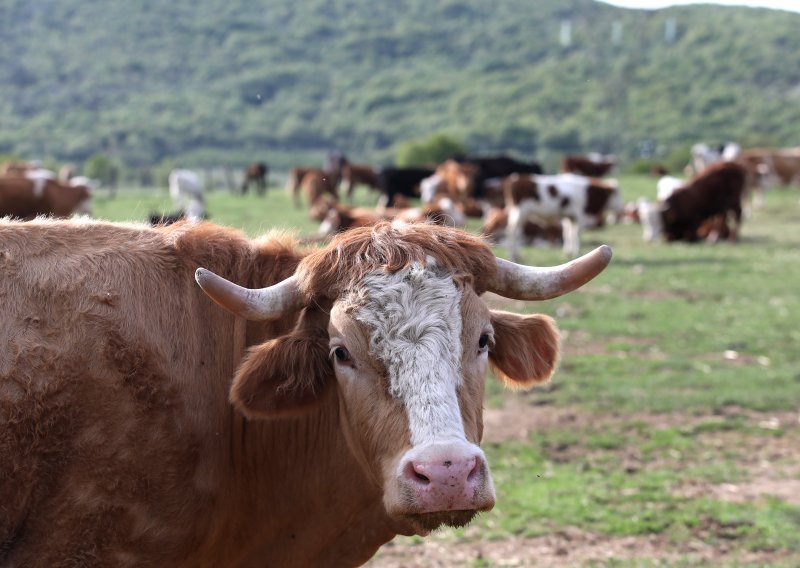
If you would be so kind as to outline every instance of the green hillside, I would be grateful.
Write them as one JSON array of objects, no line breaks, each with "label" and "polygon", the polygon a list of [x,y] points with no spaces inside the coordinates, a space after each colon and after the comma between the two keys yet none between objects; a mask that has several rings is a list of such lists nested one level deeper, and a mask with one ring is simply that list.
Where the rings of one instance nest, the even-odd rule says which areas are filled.
[{"label": "green hillside", "polygon": [[[800,144],[800,15],[779,11],[701,6],[655,11],[624,10],[589,0],[398,0],[390,3],[367,0],[197,0],[109,2],[94,0],[4,0],[0,5],[4,44],[0,52],[0,154],[81,162],[101,150],[128,167],[154,164],[166,158],[188,164],[238,164],[261,158],[279,167],[320,156],[334,147],[372,162],[391,162],[399,143],[444,131],[476,151],[505,150],[542,158],[571,150],[615,152],[627,158],[655,149],[663,153],[699,140],[714,142],[735,139],[745,144]],[[570,45],[559,42],[566,21],[571,24]]]}]

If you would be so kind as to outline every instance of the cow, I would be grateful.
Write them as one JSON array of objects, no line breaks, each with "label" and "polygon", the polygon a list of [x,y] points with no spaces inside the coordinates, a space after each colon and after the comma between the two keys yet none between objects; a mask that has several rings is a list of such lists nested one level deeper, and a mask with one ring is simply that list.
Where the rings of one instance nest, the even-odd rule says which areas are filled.
[{"label": "cow", "polygon": [[251,241],[238,231],[208,223],[178,223],[163,227],[88,221],[36,220],[26,224],[0,220],[0,261],[15,268],[1,272],[0,291],[5,303],[0,320],[0,564],[10,566],[350,566],[363,563],[395,535],[425,535],[441,526],[462,526],[496,502],[490,468],[481,448],[484,381],[488,366],[508,387],[527,388],[550,378],[559,358],[559,334],[552,318],[489,310],[480,296],[487,291],[526,302],[563,296],[592,279],[610,263],[611,249],[605,246],[561,267],[524,267],[496,257],[482,239],[457,229],[421,224],[395,226],[387,222],[339,234],[324,248],[302,250],[284,233]]},{"label": "cow", "polygon": [[0,217],[11,217],[24,220],[29,220],[39,216],[48,216],[64,218],[76,214],[91,215],[91,189],[85,185],[76,185],[66,184],[49,177],[37,177],[33,178],[10,176],[0,178]]},{"label": "cow", "polygon": [[395,197],[399,195],[407,197],[420,197],[420,190],[419,186],[423,179],[427,178],[434,174],[434,170],[429,168],[419,167],[382,167],[378,174],[382,195],[379,201],[379,207],[393,207],[395,202]]},{"label": "cow", "polygon": [[[524,244],[549,247],[554,246],[561,246],[563,237],[561,224],[544,226],[528,218],[523,225],[521,240]],[[503,244],[507,235],[508,213],[505,208],[493,208],[488,211],[481,228],[481,235],[494,244]]]},{"label": "cow", "polygon": [[612,157],[596,156],[589,155],[585,156],[577,155],[567,155],[562,158],[560,165],[560,171],[564,173],[572,173],[588,177],[602,178],[608,175],[616,164],[616,160]]},{"label": "cow", "polygon": [[266,193],[269,168],[267,164],[263,162],[257,162],[250,164],[245,168],[243,181],[241,187],[241,193],[245,195],[248,191],[251,184],[255,184],[258,195],[262,196]]},{"label": "cow", "polygon": [[[742,216],[742,202],[745,191],[747,172],[743,166],[735,162],[719,162],[707,168],[669,196],[663,203],[659,209],[660,231],[667,241],[679,241],[696,242],[702,239],[704,231],[714,234],[726,233],[729,240],[737,240]],[[706,230],[701,231],[701,227],[717,216],[722,217],[722,222],[712,221],[713,225],[724,229]],[[652,230],[657,235],[659,227]],[[729,220],[733,226],[727,227]]]},{"label": "cow", "polygon": [[434,176],[438,176],[435,187],[428,187],[427,193],[439,191],[443,191],[450,194],[453,199],[463,202],[467,199],[477,199],[481,201],[493,201],[493,197],[502,197],[502,192],[492,192],[495,180],[500,180],[512,174],[542,174],[542,168],[537,162],[523,162],[507,156],[475,156],[451,159],[444,162],[437,167]]},{"label": "cow", "polygon": [[199,221],[205,218],[206,213],[205,208],[205,201],[203,187],[197,174],[190,170],[184,169],[173,169],[169,174],[168,179],[170,196],[174,206],[178,210],[184,212],[187,220],[194,221]]},{"label": "cow", "polygon": [[296,187],[293,199],[297,208],[301,205],[300,194],[304,194],[309,207],[310,218],[320,221],[322,218],[316,213],[315,204],[322,198],[326,198],[334,201],[338,201],[338,177],[334,174],[323,170],[313,169],[307,172],[303,177],[300,185]]},{"label": "cow", "polygon": [[691,155],[690,162],[685,169],[685,173],[690,176],[698,175],[711,166],[722,161],[733,161],[741,154],[742,150],[740,145],[734,142],[727,142],[727,143],[714,147],[708,145],[704,143],[697,143],[692,146],[690,152]]},{"label": "cow", "polygon": [[342,181],[346,187],[345,192],[347,200],[352,202],[355,186],[362,185],[379,192],[381,188],[378,171],[372,166],[364,164],[359,164],[347,162],[342,166]]},{"label": "cow", "polygon": [[546,226],[560,223],[562,227],[564,252],[567,256],[576,257],[580,249],[580,233],[584,228],[604,226],[606,214],[614,213],[619,219],[624,207],[620,193],[614,180],[604,181],[568,173],[552,175],[512,175],[506,178],[504,185],[508,223],[507,229],[511,258],[516,261],[520,258],[519,248],[524,221],[532,219]]}]

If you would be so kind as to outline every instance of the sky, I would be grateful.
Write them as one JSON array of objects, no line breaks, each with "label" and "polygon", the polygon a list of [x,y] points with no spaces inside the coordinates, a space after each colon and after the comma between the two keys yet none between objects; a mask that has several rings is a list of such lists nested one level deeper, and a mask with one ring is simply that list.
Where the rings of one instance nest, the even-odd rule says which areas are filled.
[{"label": "sky", "polygon": [[691,4],[708,4],[731,5],[771,8],[791,11],[800,12],[800,0],[600,0],[607,3],[622,7],[631,8],[660,8],[668,6]]}]

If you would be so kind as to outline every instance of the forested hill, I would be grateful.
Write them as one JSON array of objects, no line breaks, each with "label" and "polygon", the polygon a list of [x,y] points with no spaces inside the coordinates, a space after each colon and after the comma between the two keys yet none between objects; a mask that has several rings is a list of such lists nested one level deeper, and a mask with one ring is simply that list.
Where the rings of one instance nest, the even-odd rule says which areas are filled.
[{"label": "forested hill", "polygon": [[283,164],[337,147],[365,160],[390,161],[398,143],[444,131],[476,150],[510,149],[526,155],[573,150],[600,150],[629,156],[643,148],[735,139],[748,144],[800,144],[800,15],[778,11],[700,6],[651,11],[625,10],[589,0],[392,0],[196,0],[108,2],[100,0],[6,0],[0,4],[0,154],[78,161],[103,150],[127,165],[151,164],[168,157],[191,162],[241,163],[255,158]]}]

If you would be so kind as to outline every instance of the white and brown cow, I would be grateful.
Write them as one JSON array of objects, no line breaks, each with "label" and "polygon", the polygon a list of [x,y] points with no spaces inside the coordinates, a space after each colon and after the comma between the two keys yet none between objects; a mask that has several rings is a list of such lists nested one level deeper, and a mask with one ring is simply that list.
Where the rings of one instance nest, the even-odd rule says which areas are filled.
[{"label": "white and brown cow", "polygon": [[607,246],[559,268],[531,268],[498,259],[481,239],[457,229],[421,224],[396,227],[386,222],[340,234],[326,248],[302,251],[287,236],[249,240],[237,231],[207,223],[180,223],[158,228],[104,223],[37,220],[28,223],[0,222],[0,294],[4,299],[0,330],[0,566],[345,566],[363,563],[396,534],[425,534],[443,525],[460,526],[494,505],[495,493],[487,459],[480,448],[484,383],[487,366],[512,387],[527,387],[550,378],[559,357],[558,332],[550,317],[490,311],[480,297],[486,290],[521,300],[541,300],[567,293],[595,277],[611,260]]},{"label": "white and brown cow", "polygon": [[588,227],[605,225],[605,216],[610,212],[621,215],[623,208],[623,203],[615,182],[599,180],[569,173],[553,175],[511,175],[504,181],[504,188],[508,218],[507,233],[511,258],[518,261],[521,236],[524,223],[529,219],[537,221],[546,226],[561,223],[563,231],[563,250],[570,258],[579,255],[581,231]]}]

